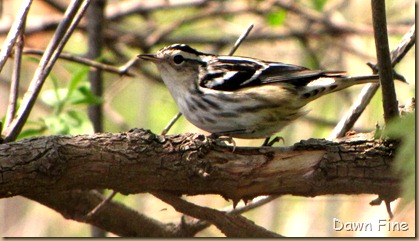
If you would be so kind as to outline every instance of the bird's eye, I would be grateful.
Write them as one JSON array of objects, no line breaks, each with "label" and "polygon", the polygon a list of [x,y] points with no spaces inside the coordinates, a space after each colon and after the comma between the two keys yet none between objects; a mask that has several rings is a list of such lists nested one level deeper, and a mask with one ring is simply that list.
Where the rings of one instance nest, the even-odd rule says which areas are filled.
[{"label": "bird's eye", "polygon": [[181,55],[175,55],[173,58],[174,63],[179,64],[180,64],[184,61],[184,57]]}]

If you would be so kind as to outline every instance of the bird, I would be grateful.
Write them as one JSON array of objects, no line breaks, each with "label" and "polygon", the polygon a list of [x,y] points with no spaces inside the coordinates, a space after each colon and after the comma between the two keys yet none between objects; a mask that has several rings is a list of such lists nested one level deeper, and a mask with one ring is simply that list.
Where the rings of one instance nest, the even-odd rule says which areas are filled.
[{"label": "bird", "polygon": [[303,107],[312,101],[324,95],[338,91],[354,85],[379,81],[378,75],[371,75],[351,77],[346,75],[344,71],[336,71],[314,70],[301,66],[279,62],[269,61],[249,57],[218,55],[201,52],[185,44],[174,44],[163,48],[155,54],[140,54],[136,56],[140,59],[150,61],[156,65],[164,82],[177,105],[179,110],[189,122],[201,129],[218,136],[225,136],[237,138],[252,139],[269,138],[300,117],[308,113]]}]

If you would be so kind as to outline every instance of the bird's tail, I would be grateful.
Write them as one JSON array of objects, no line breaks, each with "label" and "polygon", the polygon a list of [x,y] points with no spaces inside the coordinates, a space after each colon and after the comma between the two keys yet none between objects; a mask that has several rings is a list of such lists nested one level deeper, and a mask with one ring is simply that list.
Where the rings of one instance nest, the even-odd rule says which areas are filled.
[{"label": "bird's tail", "polygon": [[354,85],[370,83],[379,83],[379,75],[357,76],[336,76],[332,75],[330,76],[325,76],[317,80],[311,82],[303,88],[300,89],[300,93],[301,98],[306,99],[307,103],[322,96],[331,93],[344,89]]},{"label": "bird's tail", "polygon": [[[379,76],[377,75],[367,75],[365,76],[350,76],[342,78],[341,77],[341,81],[346,82],[348,82],[348,87],[354,85],[358,84],[373,83],[378,83],[379,81]],[[352,83],[349,83],[350,82]]]}]

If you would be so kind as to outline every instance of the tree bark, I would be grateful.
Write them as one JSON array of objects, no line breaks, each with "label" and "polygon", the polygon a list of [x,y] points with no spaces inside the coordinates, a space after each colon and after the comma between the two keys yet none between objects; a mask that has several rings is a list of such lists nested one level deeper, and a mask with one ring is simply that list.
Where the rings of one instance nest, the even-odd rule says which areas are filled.
[{"label": "tree bark", "polygon": [[70,190],[113,189],[124,194],[161,191],[179,195],[218,194],[234,201],[250,199],[262,195],[277,195],[288,194],[304,196],[314,196],[328,194],[378,194],[382,197],[396,198],[400,192],[399,177],[390,169],[397,143],[389,141],[377,141],[366,135],[343,139],[337,142],[314,139],[299,142],[289,147],[236,147],[233,153],[233,147],[215,145],[214,141],[198,134],[189,134],[169,136],[161,136],[142,129],[136,129],[125,133],[111,134],[107,133],[91,135],[38,137],[0,145],[0,198],[18,195],[30,196]]}]

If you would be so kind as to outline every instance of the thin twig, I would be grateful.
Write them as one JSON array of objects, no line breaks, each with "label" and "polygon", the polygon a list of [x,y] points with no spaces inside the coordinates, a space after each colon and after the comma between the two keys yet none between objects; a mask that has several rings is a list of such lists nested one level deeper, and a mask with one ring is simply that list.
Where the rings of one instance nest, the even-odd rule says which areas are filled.
[{"label": "thin twig", "polygon": [[391,53],[392,67],[393,67],[399,63],[407,53],[413,46],[415,43],[416,38],[415,31],[415,24],[413,24],[409,30],[403,37],[400,43]]},{"label": "thin twig", "polygon": [[15,140],[22,129],[33,107],[43,85],[47,77],[65,44],[73,31],[75,27],[82,17],[84,12],[89,4],[90,0],[73,0],[67,10],[53,37],[47,47],[45,53],[42,57],[23,100],[16,117],[6,129],[4,133],[5,137],[5,142],[9,142]]},{"label": "thin twig", "polygon": [[327,139],[333,139],[343,137],[353,126],[365,109],[375,94],[379,87],[379,83],[371,83],[366,85],[361,91],[357,99],[354,103],[341,119],[332,132]]},{"label": "thin twig", "polygon": [[387,124],[391,119],[392,119],[398,116],[398,104],[395,90],[393,74],[390,53],[388,39],[387,28],[385,0],[371,0],[372,9],[372,13],[374,32],[374,36],[376,49],[380,80],[382,95],[383,106],[384,112],[384,119]]},{"label": "thin twig", "polygon": [[253,28],[254,26],[253,22],[252,24],[250,24],[248,28],[246,30],[237,40],[233,47],[230,51],[228,55],[232,56],[244,40],[248,35]]},{"label": "thin twig", "polygon": [[302,7],[301,4],[295,3],[294,1],[280,0],[276,0],[274,4],[284,9],[288,12],[294,13],[301,17],[301,18],[305,19],[309,22],[314,22],[319,23],[323,25],[328,29],[332,30],[336,34],[337,32],[342,33],[365,33],[370,34],[371,32],[370,26],[364,24],[360,24],[354,25],[353,22],[348,22],[336,21],[336,19],[330,17],[330,15],[319,12],[309,8]]},{"label": "thin twig", "polygon": [[386,210],[389,216],[389,219],[392,220],[394,216],[394,215],[391,208],[391,201],[388,200],[384,200],[385,206],[386,206]]},{"label": "thin twig", "polygon": [[[362,90],[357,100],[341,119],[332,132],[328,139],[333,139],[343,137],[347,131],[351,129],[362,113],[378,89],[380,84],[367,84]],[[396,48],[392,51],[391,55],[392,67],[394,68],[401,60],[412,47],[415,43],[416,39],[415,30],[415,25],[413,25],[408,32],[404,35],[402,39]]]},{"label": "thin twig", "polygon": [[23,23],[23,27],[20,32],[15,45],[14,62],[13,71],[11,79],[10,93],[9,98],[9,102],[7,108],[7,113],[5,122],[5,126],[9,126],[11,123],[16,113],[19,86],[20,78],[21,63],[22,55],[22,50],[24,43],[24,39],[23,35],[24,31],[23,32],[25,23],[24,25]]},{"label": "thin twig", "polygon": [[105,205],[110,202],[117,193],[117,192],[113,190],[111,194],[105,199],[100,202],[95,208],[85,215],[85,220],[88,221],[96,214],[99,213],[100,209],[101,211]]},{"label": "thin twig", "polygon": [[215,16],[232,15],[237,15],[237,14],[249,12],[251,9],[247,8],[243,8],[239,8],[231,9],[211,9],[202,13],[183,18],[179,21],[175,21],[153,33],[147,36],[144,42],[146,46],[152,46],[160,42],[173,32],[188,23],[203,19],[208,18]]},{"label": "thin twig", "polygon": [[118,68],[118,72],[120,75],[135,76],[133,73],[129,72],[129,70],[138,60],[138,56],[137,58],[136,56],[132,58],[127,62],[123,65],[119,67]]},{"label": "thin twig", "polygon": [[166,135],[168,132],[176,122],[182,115],[182,113],[178,112],[167,125],[163,130],[161,133],[161,135]]},{"label": "thin twig", "polygon": [[207,0],[196,0],[194,1],[171,1],[169,5],[164,1],[118,1],[112,2],[106,10],[106,17],[108,21],[116,21],[124,17],[131,15],[135,15],[137,16],[142,14],[146,14],[151,12],[164,10],[168,9],[187,8],[204,6],[211,1]]},{"label": "thin twig", "polygon": [[[248,211],[252,210],[268,203],[278,198],[280,196],[276,195],[272,195],[270,196],[258,197],[256,198],[252,201],[251,202],[241,206],[234,208],[234,205],[229,206],[220,210],[221,212],[225,212],[228,214],[241,214]],[[212,225],[211,223],[205,220],[200,220],[190,223],[183,223],[183,227],[188,230],[192,230],[196,233],[201,231],[207,228]]]},{"label": "thin twig", "polygon": [[10,55],[14,45],[23,27],[26,20],[26,17],[29,11],[30,7],[32,3],[32,0],[25,0],[22,4],[20,9],[13,24],[1,49],[0,56],[0,72],[1,72],[7,60]]},{"label": "thin twig", "polygon": [[[68,29],[64,32],[64,36],[62,38],[58,43],[56,50],[53,52],[51,60],[47,63],[45,70],[49,73],[56,60],[57,60],[62,50],[75,29],[83,16],[89,5],[91,0],[85,0],[81,3],[83,3],[79,8],[77,12],[75,12],[75,15],[70,17],[75,20],[70,22]],[[76,1],[78,0],[73,0]]]},{"label": "thin twig", "polygon": [[[135,74],[128,71],[125,64],[124,66],[118,67],[113,66],[102,63],[89,59],[69,53],[63,52],[61,53],[60,54],[59,59],[67,60],[73,62],[82,64],[96,68],[110,73],[114,73],[120,75],[125,75],[133,77]],[[41,55],[45,54],[43,50],[31,49],[26,49],[26,47],[23,51],[23,54],[32,55]],[[132,60],[131,60],[126,63],[132,63]],[[139,58],[135,58],[135,60],[137,59]]]},{"label": "thin twig", "polygon": [[[185,3],[181,1],[181,2],[172,1],[170,5],[162,3],[154,3],[155,1],[140,2],[130,1],[120,1],[110,5],[110,7],[106,9],[106,19],[109,21],[116,21],[124,17],[130,17],[130,15],[138,16],[140,14],[151,16],[155,12],[163,9],[188,8],[193,7],[198,8],[205,5],[208,0],[206,1],[194,1]],[[335,27],[338,27],[338,31],[342,31],[348,27],[354,28],[349,32],[358,35],[370,35],[372,32],[370,26],[358,23],[354,26],[354,22],[350,22],[346,23],[341,21],[337,22],[329,17],[324,20],[319,21],[314,18],[307,17],[296,12],[297,15],[307,19],[307,21],[322,23],[322,21],[329,21],[336,22]],[[54,15],[50,15],[36,21],[28,22],[27,25],[26,34],[32,34],[45,31],[46,30],[53,30],[58,24],[60,19]],[[396,34],[404,33],[405,22],[397,23],[388,26],[389,33]],[[11,26],[7,24],[0,26],[0,34],[5,34],[10,30]],[[218,12],[223,13],[225,9],[221,9],[212,15],[218,17],[220,16]],[[256,10],[249,8],[247,13],[260,13]],[[83,31],[85,30],[85,24],[79,24],[79,29]],[[208,39],[208,35],[204,37],[194,34],[202,40]],[[120,36],[125,38],[127,34],[119,32]],[[335,35],[337,31],[329,31],[329,34]],[[138,46],[139,39],[137,37],[132,41],[136,41]],[[164,42],[174,42],[165,38],[164,38]],[[229,12],[231,8],[237,8],[234,6],[229,6]],[[330,26],[326,25],[326,29]],[[228,44],[228,42],[224,42],[224,44]]]},{"label": "thin twig", "polygon": [[44,0],[44,2],[56,10],[60,12],[64,13],[66,9],[66,6],[60,2],[55,0]]},{"label": "thin twig", "polygon": [[[246,39],[247,42],[265,41],[280,41],[292,39],[295,39],[296,37],[304,35],[311,39],[320,39],[320,38],[336,36],[337,33],[332,29],[325,28],[323,29],[314,29],[307,30],[291,29],[289,30],[287,29],[276,32],[266,32],[256,33]],[[222,45],[226,45],[234,41],[234,36],[228,35],[221,37],[201,36],[196,34],[188,36],[188,35],[169,36],[161,40],[160,44],[178,43],[193,44],[201,44]],[[133,34],[128,33],[126,34],[132,37],[125,42],[135,46],[139,44],[133,41],[137,39],[143,36],[142,35],[131,33]],[[370,36],[372,32],[356,32],[351,34],[358,36]],[[408,29],[401,27],[395,31],[391,32],[394,34],[401,34],[402,29]],[[132,41],[128,40],[133,39]]]}]

